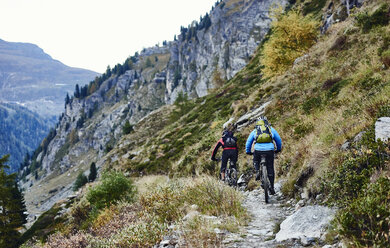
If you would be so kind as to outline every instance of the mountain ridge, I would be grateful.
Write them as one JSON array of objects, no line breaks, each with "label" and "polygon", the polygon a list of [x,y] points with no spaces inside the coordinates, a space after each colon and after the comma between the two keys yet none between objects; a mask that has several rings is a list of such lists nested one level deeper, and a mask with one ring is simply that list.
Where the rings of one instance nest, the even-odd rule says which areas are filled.
[{"label": "mountain ridge", "polygon": [[23,104],[24,106],[37,113],[44,116],[58,116],[63,110],[63,100],[67,92],[72,93],[76,84],[84,84],[94,79],[95,76],[99,75],[98,73],[83,69],[69,67],[57,60],[52,59],[52,57],[44,52],[41,48],[34,44],[17,42],[8,42],[0,39],[0,101]]}]

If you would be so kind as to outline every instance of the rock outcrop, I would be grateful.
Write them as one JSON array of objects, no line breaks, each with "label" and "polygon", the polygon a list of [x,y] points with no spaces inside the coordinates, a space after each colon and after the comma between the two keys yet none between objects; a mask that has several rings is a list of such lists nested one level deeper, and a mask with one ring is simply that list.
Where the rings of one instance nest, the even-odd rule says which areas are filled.
[{"label": "rock outcrop", "polygon": [[173,42],[170,50],[171,58],[168,65],[167,76],[167,86],[165,100],[168,103],[173,103],[179,92],[184,92],[193,97],[202,96],[206,95],[209,89],[213,88],[221,81],[230,79],[246,65],[262,40],[268,32],[271,21],[269,14],[270,7],[279,4],[283,6],[288,2],[284,0],[255,0],[235,1],[227,0],[218,4],[210,14],[211,26],[197,31],[189,40],[188,37],[188,32],[195,29],[195,23],[189,27],[189,31],[183,32],[179,35],[178,40]]},{"label": "rock outcrop", "polygon": [[331,221],[334,217],[336,211],[327,207],[321,206],[307,206],[301,208],[282,222],[280,226],[280,231],[276,235],[276,241],[280,242],[291,239],[299,239],[304,242],[320,238],[325,232]]},{"label": "rock outcrop", "polygon": [[363,3],[366,0],[333,0],[335,1],[331,1],[327,7],[326,14],[325,14],[323,19],[324,19],[323,25],[321,28],[321,32],[324,33],[327,31],[332,24],[346,20],[346,19],[351,13],[351,9],[355,8],[356,7],[361,7]]},{"label": "rock outcrop", "polygon": [[375,124],[375,140],[379,140],[378,139],[384,142],[385,142],[389,141],[390,137],[390,117],[380,117]]}]

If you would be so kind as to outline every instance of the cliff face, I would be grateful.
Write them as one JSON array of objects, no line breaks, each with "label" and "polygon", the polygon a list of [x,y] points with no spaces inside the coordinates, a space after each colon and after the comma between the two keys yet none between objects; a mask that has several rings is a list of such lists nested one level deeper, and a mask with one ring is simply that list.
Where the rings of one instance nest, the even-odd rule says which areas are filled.
[{"label": "cliff face", "polygon": [[164,100],[168,103],[173,103],[179,92],[184,92],[193,97],[197,97],[206,95],[208,90],[215,87],[219,79],[223,80],[230,79],[247,64],[257,47],[268,32],[271,20],[269,16],[269,10],[271,6],[285,5],[287,1],[281,0],[256,0],[232,1],[223,1],[214,8],[210,15],[211,27],[200,29],[189,39],[188,34],[197,24],[192,24],[187,32],[182,32],[179,36],[178,40],[173,43],[170,50],[171,58],[168,65],[167,76],[167,88]]}]

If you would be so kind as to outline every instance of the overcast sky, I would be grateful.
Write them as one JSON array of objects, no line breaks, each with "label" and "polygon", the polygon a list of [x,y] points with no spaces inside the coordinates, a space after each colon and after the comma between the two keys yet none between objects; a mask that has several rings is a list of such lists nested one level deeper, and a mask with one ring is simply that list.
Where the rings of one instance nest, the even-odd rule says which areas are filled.
[{"label": "overcast sky", "polygon": [[180,31],[180,26],[186,26],[194,20],[199,21],[200,16],[209,12],[217,0],[0,0],[0,38],[6,41],[35,43],[51,56],[69,66],[89,69],[103,73],[109,64],[112,67],[118,63],[123,63],[127,57],[144,48],[153,46],[166,40],[171,41],[176,33],[177,36]]}]

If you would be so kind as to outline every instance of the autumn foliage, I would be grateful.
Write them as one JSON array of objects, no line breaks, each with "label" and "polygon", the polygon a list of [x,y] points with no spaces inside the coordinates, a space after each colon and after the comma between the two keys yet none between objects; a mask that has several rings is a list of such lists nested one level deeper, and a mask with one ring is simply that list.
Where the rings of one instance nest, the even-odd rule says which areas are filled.
[{"label": "autumn foliage", "polygon": [[272,32],[268,41],[264,45],[262,52],[262,60],[261,62],[264,67],[263,72],[266,77],[271,77],[285,72],[293,63],[295,59],[303,55],[316,41],[319,31],[319,23],[310,16],[304,16],[296,10],[292,10],[284,14],[282,8],[277,8],[272,11],[273,22],[271,23]]}]

